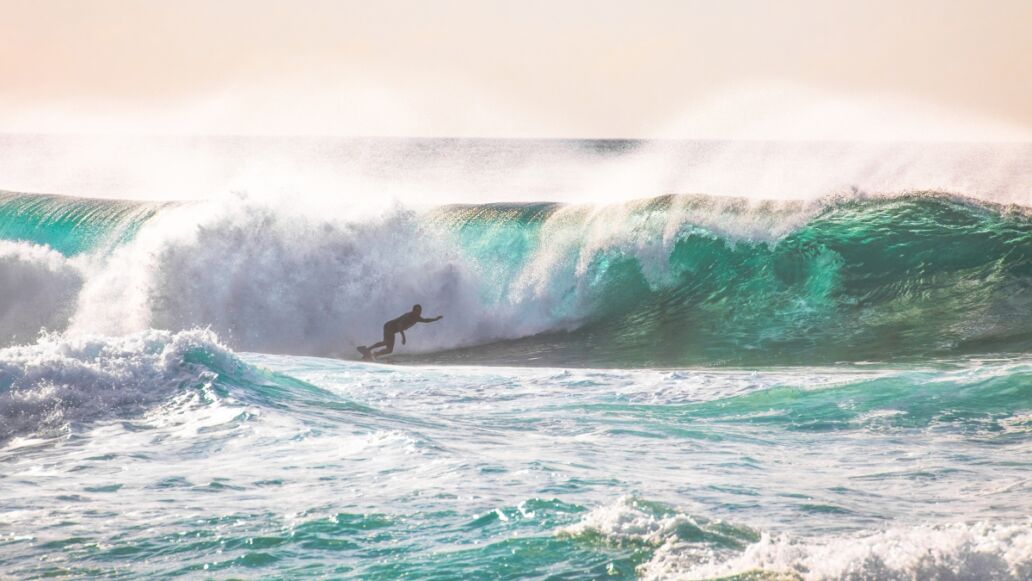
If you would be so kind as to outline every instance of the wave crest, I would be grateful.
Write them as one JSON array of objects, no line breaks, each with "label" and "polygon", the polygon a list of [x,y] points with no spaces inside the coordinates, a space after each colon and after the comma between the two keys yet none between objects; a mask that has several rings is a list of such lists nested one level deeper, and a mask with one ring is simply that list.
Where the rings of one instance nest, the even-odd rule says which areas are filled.
[{"label": "wave crest", "polygon": [[806,539],[757,532],[720,521],[713,521],[690,515],[669,506],[625,496],[612,504],[594,509],[576,524],[559,529],[556,535],[583,538],[595,536],[614,544],[647,547],[652,556],[637,568],[638,575],[645,579],[789,578],[811,580],[844,580],[871,579],[903,580],[920,579],[1028,579],[1032,573],[1032,523],[1014,524],[960,524],[900,526],[873,533]]},{"label": "wave crest", "polygon": [[0,349],[0,444],[16,436],[51,437],[67,432],[71,425],[138,413],[182,390],[203,388],[212,385],[218,370],[243,365],[210,331],[193,330],[174,333],[163,331],[149,331],[117,338],[45,334],[36,344]]},{"label": "wave crest", "polygon": [[1032,574],[1032,526],[977,523],[893,528],[878,533],[807,542],[768,535],[746,549],[740,556],[723,563],[679,568],[679,556],[669,552],[651,560],[644,569],[645,577],[655,579],[681,578],[688,579],[728,577],[758,571],[792,575],[808,580],[842,580],[865,579],[906,580],[921,579],[1028,579]]}]

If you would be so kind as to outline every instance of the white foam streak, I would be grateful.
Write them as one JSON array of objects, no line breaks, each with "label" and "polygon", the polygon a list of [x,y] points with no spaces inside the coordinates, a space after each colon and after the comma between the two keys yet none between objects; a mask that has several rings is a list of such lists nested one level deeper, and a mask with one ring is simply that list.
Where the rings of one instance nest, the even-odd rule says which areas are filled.
[{"label": "white foam streak", "polygon": [[691,567],[677,575],[669,575],[677,569],[677,557],[668,553],[650,561],[644,570],[647,577],[659,579],[676,577],[690,579],[731,576],[757,570],[797,575],[806,580],[866,579],[903,580],[927,579],[1028,579],[1032,574],[1032,525],[1007,525],[978,523],[896,528],[872,534],[836,538],[824,541],[807,542],[766,535],[757,543],[748,547],[741,556],[723,563]]},{"label": "white foam streak", "polygon": [[[731,527],[699,520],[686,513],[671,510],[657,511],[650,504],[625,496],[614,503],[594,509],[578,523],[558,530],[560,536],[579,536],[589,533],[597,534],[615,544],[644,544],[653,547],[652,558],[638,567],[638,574],[645,579],[715,579],[760,573],[815,581],[876,579],[895,580],[952,579],[1028,579],[1032,574],[1032,522],[1017,524],[988,523],[897,526],[879,531],[809,539],[763,533],[758,541],[748,544],[741,550],[731,550],[725,536]],[[719,543],[706,542],[707,535],[724,537]],[[693,532],[702,529],[704,535]]]}]

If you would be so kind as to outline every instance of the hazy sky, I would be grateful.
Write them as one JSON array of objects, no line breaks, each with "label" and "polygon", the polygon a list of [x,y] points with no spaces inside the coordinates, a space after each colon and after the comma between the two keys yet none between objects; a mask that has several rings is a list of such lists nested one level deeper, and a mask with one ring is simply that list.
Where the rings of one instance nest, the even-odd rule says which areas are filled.
[{"label": "hazy sky", "polygon": [[143,0],[0,0],[0,131],[94,131],[388,135],[627,137],[662,135],[685,137],[776,137],[788,126],[788,137],[849,137],[874,125],[912,128],[888,137],[915,138],[946,126],[933,137],[968,139],[1023,139],[1032,125],[1032,0],[755,0],[553,1]]}]

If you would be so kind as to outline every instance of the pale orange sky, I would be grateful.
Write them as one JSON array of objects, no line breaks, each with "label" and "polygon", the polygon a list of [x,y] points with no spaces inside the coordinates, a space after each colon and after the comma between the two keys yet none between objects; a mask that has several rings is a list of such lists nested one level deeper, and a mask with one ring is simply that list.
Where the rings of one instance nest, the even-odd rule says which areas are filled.
[{"label": "pale orange sky", "polygon": [[[860,108],[896,108],[892,115],[856,115],[858,127],[875,117],[891,125],[915,111],[956,126],[978,119],[977,129],[944,131],[944,137],[987,139],[1027,135],[1032,123],[1032,3],[1027,0],[918,0],[526,1],[177,0],[0,0],[0,131],[69,131],[581,137],[640,137],[659,133],[682,137],[722,137],[723,119],[744,111],[732,124],[749,125],[756,111],[777,116],[780,108],[824,111],[840,120]],[[722,120],[697,124],[710,110]],[[794,95],[824,102],[812,108]]]}]

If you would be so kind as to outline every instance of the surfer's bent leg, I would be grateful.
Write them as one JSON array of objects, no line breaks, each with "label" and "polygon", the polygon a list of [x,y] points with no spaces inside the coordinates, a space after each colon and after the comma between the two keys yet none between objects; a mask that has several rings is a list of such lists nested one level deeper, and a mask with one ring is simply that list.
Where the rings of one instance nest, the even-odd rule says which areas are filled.
[{"label": "surfer's bent leg", "polygon": [[375,356],[379,356],[392,353],[395,341],[395,330],[393,326],[389,324],[385,324],[383,330],[384,336],[382,341],[369,348],[374,349],[381,346],[386,347],[382,350],[374,353]]},{"label": "surfer's bent leg", "polygon": [[374,356],[380,356],[392,353],[393,351],[395,340],[392,334],[389,339],[381,343],[385,344],[385,348],[379,351],[375,352]]},{"label": "surfer's bent leg", "polygon": [[383,340],[374,344],[369,346],[368,349],[371,351],[381,347],[384,347],[388,345],[388,343],[393,344],[394,331],[389,324],[385,324],[383,328]]}]

